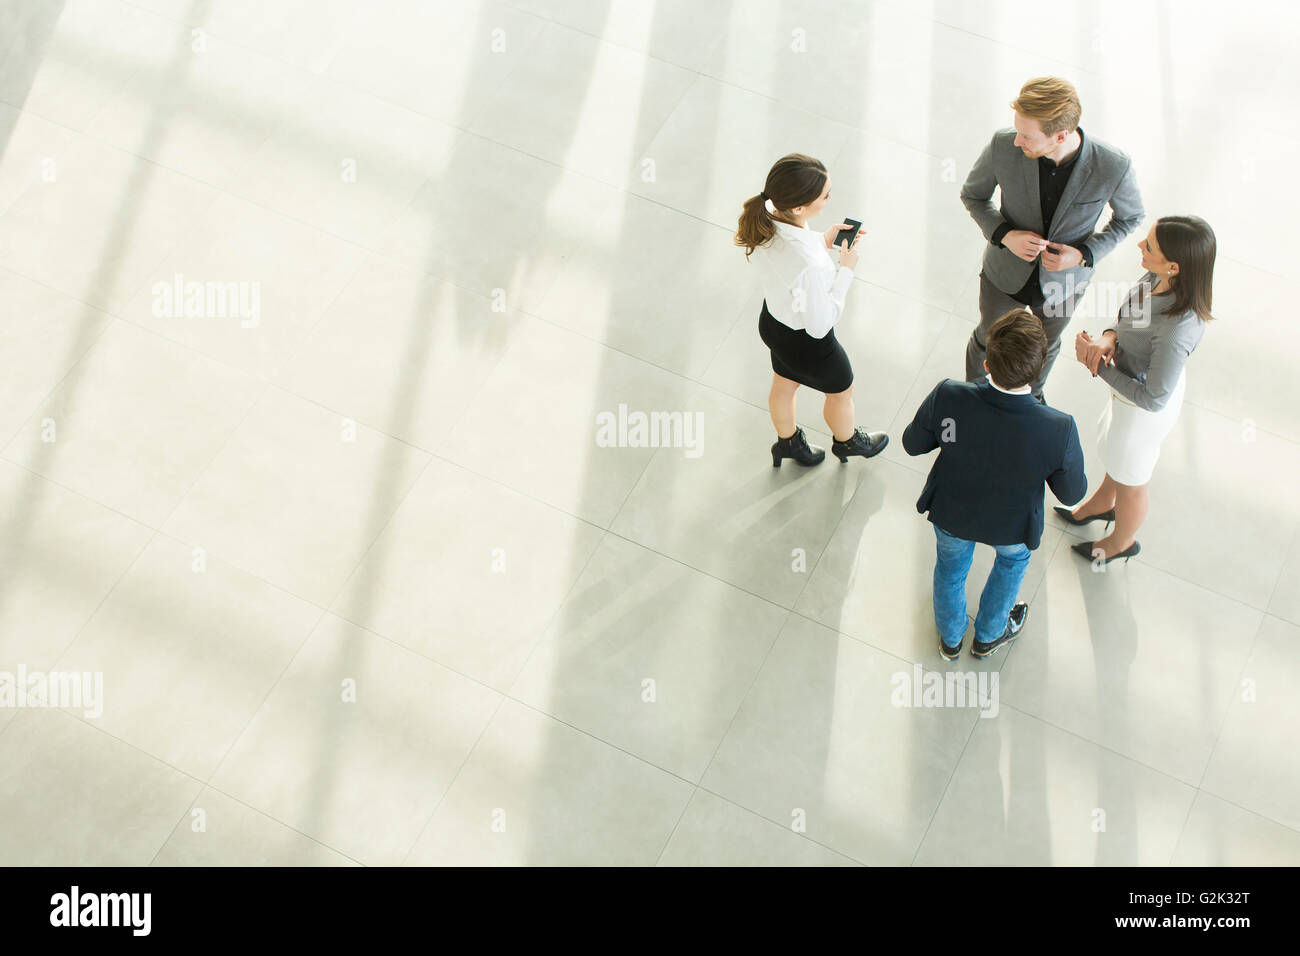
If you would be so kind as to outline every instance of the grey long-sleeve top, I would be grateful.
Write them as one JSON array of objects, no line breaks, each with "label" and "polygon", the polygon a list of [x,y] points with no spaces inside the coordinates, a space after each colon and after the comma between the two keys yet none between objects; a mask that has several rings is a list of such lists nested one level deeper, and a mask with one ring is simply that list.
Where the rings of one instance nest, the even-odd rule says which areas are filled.
[{"label": "grey long-sleeve top", "polygon": [[1205,322],[1192,310],[1172,315],[1167,312],[1173,301],[1172,294],[1152,295],[1148,291],[1156,286],[1157,280],[1153,273],[1147,272],[1139,279],[1115,321],[1106,331],[1115,330],[1117,338],[1113,364],[1102,366],[1097,373],[1124,398],[1141,408],[1154,412],[1164,408],[1177,384],[1188,358],[1203,337]]}]

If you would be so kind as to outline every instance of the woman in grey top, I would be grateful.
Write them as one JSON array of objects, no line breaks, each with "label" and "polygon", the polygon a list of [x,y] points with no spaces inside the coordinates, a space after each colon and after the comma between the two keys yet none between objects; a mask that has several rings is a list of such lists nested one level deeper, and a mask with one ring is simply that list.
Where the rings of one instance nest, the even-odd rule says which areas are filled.
[{"label": "woman in grey top", "polygon": [[1076,338],[1076,358],[1111,387],[1111,395],[1101,418],[1098,445],[1107,475],[1091,497],[1072,511],[1059,506],[1055,510],[1068,522],[1077,526],[1097,519],[1115,523],[1111,534],[1097,541],[1079,543],[1072,548],[1088,560],[1130,558],[1141,550],[1135,536],[1148,513],[1148,488],[1162,441],[1176,423],[1185,390],[1185,363],[1200,341],[1211,318],[1212,280],[1217,241],[1210,226],[1198,217],[1172,216],[1159,219],[1139,245],[1145,273],[1131,292],[1115,323],[1096,340],[1083,331]]}]

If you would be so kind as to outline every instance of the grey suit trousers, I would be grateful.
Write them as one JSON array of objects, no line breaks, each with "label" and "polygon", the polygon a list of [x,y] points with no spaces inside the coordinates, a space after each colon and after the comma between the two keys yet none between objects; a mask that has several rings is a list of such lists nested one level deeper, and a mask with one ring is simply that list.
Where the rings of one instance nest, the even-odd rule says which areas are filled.
[{"label": "grey suit trousers", "polygon": [[1048,348],[1041,375],[1030,385],[1035,398],[1042,396],[1044,383],[1059,354],[1061,334],[1070,322],[1074,309],[1087,288],[1072,290],[1058,303],[1030,308],[999,289],[981,271],[979,296],[980,324],[971,334],[966,351],[966,380],[972,382],[982,381],[987,374],[983,367],[986,351],[987,334],[994,322],[1010,311],[1017,309],[1029,309],[1041,322],[1048,341]]}]

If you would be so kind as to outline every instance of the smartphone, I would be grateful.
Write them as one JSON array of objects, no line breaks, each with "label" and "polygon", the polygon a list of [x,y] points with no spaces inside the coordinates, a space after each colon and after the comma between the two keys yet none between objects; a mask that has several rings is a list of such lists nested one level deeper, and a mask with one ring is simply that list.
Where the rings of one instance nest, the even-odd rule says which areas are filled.
[{"label": "smartphone", "polygon": [[842,247],[846,242],[850,248],[858,235],[862,222],[846,217],[840,220],[852,227],[848,230],[842,230],[838,232],[834,240],[834,244],[837,248]]}]

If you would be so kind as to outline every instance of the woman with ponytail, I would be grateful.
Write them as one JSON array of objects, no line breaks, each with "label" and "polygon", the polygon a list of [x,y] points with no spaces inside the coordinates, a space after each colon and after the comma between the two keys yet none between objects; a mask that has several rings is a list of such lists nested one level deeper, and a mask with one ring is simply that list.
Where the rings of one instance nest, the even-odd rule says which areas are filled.
[{"label": "woman with ponytail", "polygon": [[[843,463],[854,454],[868,459],[884,450],[889,438],[882,432],[869,433],[855,425],[852,394],[853,372],[848,357],[834,334],[858,260],[857,241],[834,246],[835,236],[849,225],[840,223],[819,234],[806,224],[822,212],[830,196],[830,181],[824,164],[804,154],[790,154],[777,161],[769,172],[762,192],[745,203],[734,242],[760,265],[760,277],[765,296],[759,322],[759,334],[771,352],[773,382],[769,397],[769,408],[778,439],[771,449],[774,468],[788,457],[803,465],[818,465],[825,457],[824,449],[810,445],[796,421],[796,390],[801,384],[825,394],[824,416],[834,439],[832,451]],[[829,256],[832,247],[838,249],[838,269]]]}]

